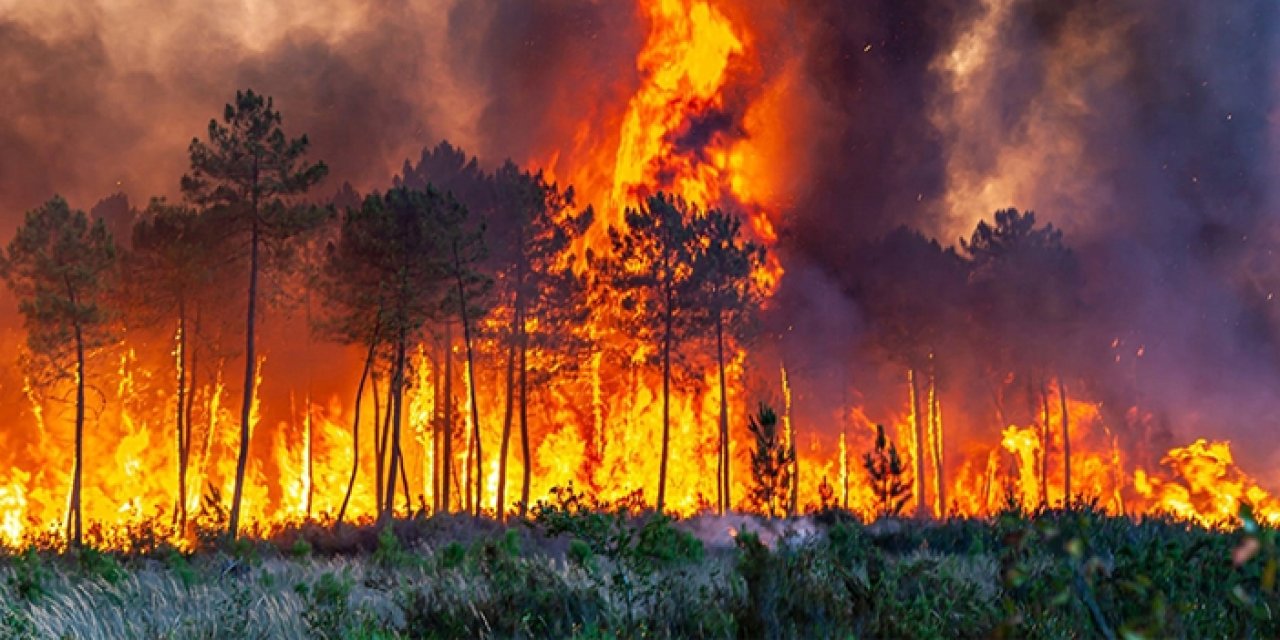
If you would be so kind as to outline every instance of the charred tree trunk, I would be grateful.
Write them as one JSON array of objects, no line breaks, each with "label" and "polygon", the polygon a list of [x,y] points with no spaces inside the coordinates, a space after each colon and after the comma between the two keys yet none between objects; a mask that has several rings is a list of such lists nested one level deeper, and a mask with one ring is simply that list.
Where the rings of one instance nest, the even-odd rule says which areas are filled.
[{"label": "charred tree trunk", "polygon": [[452,367],[453,363],[452,350],[452,329],[451,324],[446,323],[445,330],[445,342],[444,355],[445,359],[443,392],[444,396],[444,423],[442,427],[442,464],[441,477],[442,499],[442,509],[447,512],[452,510],[451,493],[453,457],[452,443],[453,437],[453,405],[452,382],[453,376]]},{"label": "charred tree trunk", "polygon": [[474,514],[479,515],[482,509],[484,476],[483,471],[483,454],[475,378],[475,361],[469,321],[469,312],[457,242],[456,239],[453,244],[454,268],[458,293],[460,313],[464,336],[464,344],[467,362],[468,385],[475,457],[474,474]]},{"label": "charred tree trunk", "polygon": [[1058,379],[1061,416],[1061,431],[1063,442],[1063,457],[1064,479],[1063,487],[1064,491],[1064,506],[1069,507],[1072,501],[1071,472],[1071,453],[1070,430],[1066,385],[1060,373]]},{"label": "charred tree trunk", "polygon": [[352,450],[353,454],[352,467],[345,495],[336,518],[335,529],[341,525],[350,501],[358,474],[359,466],[360,440],[360,419],[362,400],[365,386],[372,368],[377,346],[376,329],[373,338],[370,342],[361,376],[358,383],[355,398],[352,433],[353,437]]},{"label": "charred tree trunk", "polygon": [[188,516],[187,509],[187,478],[189,471],[193,439],[193,420],[198,372],[198,342],[191,339],[200,336],[200,320],[199,307],[197,306],[190,338],[184,342],[183,351],[190,350],[189,364],[184,367],[186,374],[186,384],[184,418],[185,439],[179,453],[179,482],[181,507],[180,530],[185,534],[187,527]]},{"label": "charred tree trunk", "polygon": [[669,291],[666,295],[666,305],[664,311],[664,320],[663,341],[661,354],[662,362],[662,386],[663,404],[661,450],[658,492],[656,506],[658,513],[663,513],[665,505],[665,495],[669,457],[670,407],[671,349],[673,325],[673,294]]},{"label": "charred tree trunk", "polygon": [[1049,506],[1049,498],[1048,468],[1049,450],[1051,446],[1050,415],[1047,382],[1042,376],[1040,388],[1040,398],[1042,414],[1041,425],[1041,438],[1042,448],[1040,472],[1041,498],[1041,506]]},{"label": "charred tree trunk", "polygon": [[519,508],[519,515],[523,518],[527,513],[530,498],[532,465],[528,413],[528,337],[524,329],[523,318],[519,330],[519,418],[523,466],[522,475],[521,501]]},{"label": "charred tree trunk", "polygon": [[[379,527],[387,524],[393,516],[396,487],[396,481],[400,471],[400,448],[401,416],[407,338],[402,327],[396,342],[393,368],[391,374],[388,409],[390,425],[389,443],[390,455],[386,479],[386,488],[379,518]],[[384,437],[388,430],[384,429]]]},{"label": "charred tree trunk", "polygon": [[[441,479],[443,437],[441,425],[443,424],[443,397],[441,387],[441,357],[440,352],[433,348],[434,356],[432,370],[432,383],[433,403],[431,456],[432,466],[432,503],[433,513],[439,513],[442,509],[441,494],[443,483]],[[438,341],[435,346],[439,346]]]},{"label": "charred tree trunk", "polygon": [[517,354],[516,342],[521,321],[519,307],[519,292],[516,296],[516,302],[513,306],[513,319],[510,331],[507,355],[506,382],[506,393],[503,424],[499,456],[499,467],[496,506],[496,516],[499,521],[505,521],[506,515],[506,497],[507,465],[515,402],[515,365]]},{"label": "charred tree trunk", "polygon": [[788,516],[797,516],[799,509],[799,484],[800,476],[796,428],[792,407],[792,403],[790,391],[790,384],[788,380],[788,390],[786,400],[787,445],[791,468],[787,512]]},{"label": "charred tree trunk", "polygon": [[412,500],[406,470],[405,458],[398,442],[395,447],[398,464],[399,476],[401,483],[402,492],[404,497],[405,510],[406,514],[412,514]]},{"label": "charred tree trunk", "polygon": [[245,374],[242,398],[240,429],[240,439],[228,535],[231,540],[235,540],[238,532],[244,479],[250,444],[250,423],[253,401],[255,369],[255,323],[258,281],[260,232],[259,228],[257,195],[258,173],[257,162],[255,158],[252,179],[252,190],[249,281],[246,326]]},{"label": "charred tree trunk", "polygon": [[185,301],[180,299],[178,307],[178,326],[176,400],[175,422],[177,443],[177,503],[174,514],[174,522],[180,531],[185,531],[187,517],[186,508],[186,474],[188,442],[190,437],[188,424],[186,420],[187,388],[187,336]]},{"label": "charred tree trunk", "polygon": [[728,411],[726,373],[724,349],[724,323],[722,314],[717,312],[716,317],[717,360],[719,376],[720,406],[719,437],[719,467],[718,471],[719,501],[719,513],[723,515],[731,508]]},{"label": "charred tree trunk", "polygon": [[376,367],[371,372],[370,379],[371,391],[373,399],[374,418],[375,476],[375,501],[376,507],[379,511],[383,502],[383,480],[385,476],[386,432],[382,414],[381,393],[379,387],[379,376]]},{"label": "charred tree trunk", "polygon": [[[78,317],[73,324],[76,353],[76,373],[77,383],[76,400],[74,468],[70,505],[71,515],[69,519],[70,533],[68,537],[71,545],[79,548],[82,543],[82,487],[83,465],[83,443],[85,412],[85,353],[82,327]],[[68,295],[73,309],[77,308],[78,304],[75,293],[68,279],[67,282]]]},{"label": "charred tree trunk", "polygon": [[928,445],[927,431],[922,412],[920,397],[920,388],[917,371],[914,367],[908,370],[909,393],[911,398],[912,412],[915,432],[916,448],[915,452],[917,517],[926,518],[930,516],[931,509],[927,499],[927,483],[925,471],[925,456]]},{"label": "charred tree trunk", "polygon": [[947,513],[946,496],[944,434],[941,407],[938,391],[936,373],[931,370],[930,377],[930,418],[932,426],[933,436],[932,440],[936,499],[938,517],[946,518]]}]

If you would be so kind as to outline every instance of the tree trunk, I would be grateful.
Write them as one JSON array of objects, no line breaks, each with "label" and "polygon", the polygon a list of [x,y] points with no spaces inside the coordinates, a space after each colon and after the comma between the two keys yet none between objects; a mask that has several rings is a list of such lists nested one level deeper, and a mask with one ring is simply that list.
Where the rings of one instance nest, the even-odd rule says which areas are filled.
[{"label": "tree trunk", "polygon": [[[186,435],[184,445],[179,455],[180,499],[182,503],[181,531],[186,532],[188,516],[186,504],[187,500],[187,478],[190,464],[193,435],[193,416],[196,391],[198,387],[197,382],[198,366],[198,341],[194,342],[189,338],[184,341],[183,349],[184,353],[190,348],[190,355],[189,364],[185,367],[187,382],[187,390],[185,396],[185,431]],[[197,306],[191,333],[193,338],[200,336],[200,314]]]},{"label": "tree trunk", "polygon": [[[82,543],[82,496],[83,450],[85,408],[85,357],[83,336],[81,322],[77,319],[74,323],[74,334],[76,350],[76,366],[77,388],[76,402],[74,471],[71,502],[71,519],[72,533],[69,537],[73,546],[79,548]],[[68,281],[68,291],[73,310],[78,308],[75,294]]]},{"label": "tree trunk", "polygon": [[255,162],[253,181],[253,192],[250,260],[246,330],[245,374],[242,398],[240,429],[240,438],[235,481],[229,524],[229,539],[235,540],[238,532],[244,479],[250,444],[250,423],[254,389],[255,365],[255,321],[259,263],[259,232],[257,200],[257,167]]},{"label": "tree trunk", "polygon": [[394,446],[396,451],[396,456],[398,460],[399,477],[401,481],[402,492],[404,497],[404,501],[406,514],[412,514],[412,499],[408,481],[405,461],[406,460],[400,445],[398,441]]},{"label": "tree trunk", "polygon": [[453,405],[452,382],[453,376],[452,367],[453,363],[452,350],[452,325],[446,322],[445,329],[445,340],[444,395],[444,424],[442,428],[442,465],[441,476],[442,498],[442,509],[446,512],[452,511],[451,496],[451,490],[453,458],[452,440],[453,432]]},{"label": "tree trunk", "polygon": [[374,418],[375,476],[375,509],[380,511],[383,503],[383,480],[385,476],[386,434],[382,419],[381,402],[381,396],[379,388],[379,376],[376,368],[371,371],[370,381],[373,400]]},{"label": "tree trunk", "polygon": [[177,443],[177,503],[174,514],[178,531],[185,531],[187,517],[186,508],[186,453],[190,436],[186,421],[187,387],[187,335],[185,301],[180,300],[178,310],[177,379],[175,420]]},{"label": "tree trunk", "polygon": [[664,310],[664,325],[662,351],[662,384],[663,404],[661,450],[659,480],[656,507],[659,514],[663,513],[665,505],[665,495],[669,455],[670,407],[671,350],[673,319],[672,296],[669,292],[666,297],[666,306]]},{"label": "tree trunk", "polygon": [[528,364],[527,360],[528,346],[528,338],[522,320],[519,331],[519,414],[520,430],[523,465],[521,499],[519,510],[519,515],[523,518],[527,513],[530,498],[532,461],[528,414]]},{"label": "tree trunk", "polygon": [[925,457],[928,445],[927,431],[921,409],[919,381],[915,367],[909,369],[908,374],[916,443],[915,459],[916,465],[916,483],[917,517],[924,518],[929,517],[931,509],[927,499],[925,466]]},{"label": "tree trunk", "polygon": [[389,408],[390,430],[389,440],[390,456],[385,483],[384,501],[379,519],[379,527],[388,524],[393,516],[396,485],[400,464],[400,446],[401,417],[406,348],[406,337],[403,328],[397,339],[390,388]]},{"label": "tree trunk", "polygon": [[353,461],[347,489],[335,522],[335,529],[339,527],[342,523],[353,492],[359,468],[360,436],[360,414],[363,395],[366,382],[369,377],[376,351],[377,342],[375,330],[373,339],[370,343],[361,376],[360,376],[355,397],[352,434],[353,438]]},{"label": "tree trunk", "polygon": [[947,515],[945,469],[945,455],[943,425],[940,401],[938,391],[936,374],[931,369],[930,378],[930,418],[933,435],[931,444],[933,451],[936,503],[938,516],[944,519]]},{"label": "tree trunk", "polygon": [[[304,363],[307,373],[307,382],[304,403],[304,423],[306,442],[304,450],[305,454],[306,492],[304,513],[307,520],[311,520],[315,494],[314,443],[314,425],[312,411],[312,397],[314,365],[312,361],[313,349],[311,332],[306,332],[306,355]],[[308,286],[304,293],[306,326],[313,327],[312,313],[311,288]]]},{"label": "tree trunk", "polygon": [[[388,378],[382,419],[382,432],[381,441],[383,460],[383,471],[385,475],[379,476],[377,484],[381,487],[382,500],[379,504],[379,511],[387,499],[385,483],[388,476],[394,477],[396,470],[392,463],[394,443],[391,438],[392,429],[394,398],[394,387],[392,383],[392,378]],[[390,374],[394,377],[395,356],[396,352],[393,348]]]},{"label": "tree trunk", "polygon": [[513,306],[513,319],[510,332],[507,357],[506,382],[506,394],[503,425],[499,455],[499,467],[496,506],[496,516],[500,522],[505,521],[506,515],[506,490],[508,453],[512,428],[515,399],[515,378],[516,344],[518,333],[518,327],[521,322],[519,308],[519,292],[516,296],[517,301]]},{"label": "tree trunk", "polygon": [[1061,430],[1063,442],[1064,490],[1064,507],[1070,507],[1072,498],[1071,475],[1071,454],[1070,431],[1067,394],[1063,378],[1060,373],[1058,378],[1061,415]]},{"label": "tree trunk", "polygon": [[717,312],[716,317],[717,359],[719,377],[720,399],[719,450],[719,472],[718,476],[719,494],[719,513],[722,515],[731,508],[728,409],[725,359],[724,352],[723,315]]},{"label": "tree trunk", "polygon": [[432,391],[433,395],[432,436],[432,501],[433,514],[442,511],[441,493],[443,484],[441,480],[443,436],[441,426],[443,422],[443,399],[441,381],[441,358],[439,352],[436,352],[432,368]]},{"label": "tree trunk", "polygon": [[799,478],[799,467],[797,451],[797,436],[792,411],[792,400],[789,379],[787,385],[785,404],[786,423],[788,456],[790,460],[791,471],[789,479],[787,510],[788,517],[797,515],[799,504],[798,498]]},{"label": "tree trunk", "polygon": [[312,401],[309,389],[304,398],[304,414],[303,418],[304,434],[304,461],[303,470],[305,474],[306,493],[304,497],[304,516],[306,520],[311,520],[314,495],[315,476],[314,471],[314,425],[312,421],[311,407]]},{"label": "tree trunk", "polygon": [[1049,506],[1048,462],[1051,443],[1051,436],[1049,420],[1050,416],[1047,381],[1041,378],[1040,395],[1042,414],[1041,443],[1042,449],[1040,473],[1040,482],[1042,490],[1041,502],[1042,506]]},{"label": "tree trunk", "polygon": [[464,343],[467,361],[468,384],[475,454],[474,477],[474,513],[479,516],[482,510],[484,477],[483,470],[483,454],[475,378],[475,363],[469,323],[469,315],[461,265],[456,239],[453,244],[454,268],[459,300],[460,314],[464,336]]}]

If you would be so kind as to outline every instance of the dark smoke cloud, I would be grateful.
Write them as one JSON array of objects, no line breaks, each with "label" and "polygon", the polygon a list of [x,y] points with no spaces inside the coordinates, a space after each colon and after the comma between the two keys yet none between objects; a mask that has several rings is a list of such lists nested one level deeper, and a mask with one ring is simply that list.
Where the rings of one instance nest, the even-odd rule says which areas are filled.
[{"label": "dark smoke cloud", "polygon": [[[477,118],[478,140],[474,152],[493,163],[509,157],[520,161],[546,161],[535,156],[551,150],[562,150],[566,156],[587,152],[593,145],[616,139],[622,112],[639,81],[635,58],[642,45],[646,27],[630,3],[593,0],[555,0],[544,2],[487,1],[458,3],[449,16],[449,34],[460,45],[451,49],[448,60],[459,72],[475,79],[485,98]],[[585,141],[575,140],[584,125],[589,127]],[[565,160],[584,162],[584,156]]]},{"label": "dark smoke cloud", "polygon": [[[1088,272],[1090,306],[1078,341],[1106,344],[1118,337],[1126,363],[1144,346],[1144,357],[1133,367],[1098,367],[1091,377],[1122,403],[1137,397],[1183,426],[1180,435],[1257,436],[1274,430],[1280,387],[1275,217],[1278,9],[1273,2],[1121,2],[1017,0],[1009,2],[796,3],[808,20],[806,67],[809,81],[831,113],[823,136],[810,136],[809,189],[791,215],[786,249],[837,281],[852,267],[859,244],[905,222],[950,243],[997,207],[1031,208],[1065,230]],[[954,86],[938,62],[979,26],[990,6],[1004,11],[987,40],[991,49],[963,87]],[[811,285],[803,279],[787,283],[803,297]],[[1243,455],[1260,468],[1266,448]]]},{"label": "dark smoke cloud", "polygon": [[[821,263],[836,264],[860,241],[884,233],[901,224],[924,226],[938,214],[938,204],[946,183],[943,135],[929,122],[929,108],[942,92],[941,80],[929,70],[935,58],[948,47],[962,18],[973,10],[974,1],[952,1],[831,3],[810,0],[795,3],[803,30],[803,74],[828,112],[809,137],[808,189],[800,197],[790,229],[796,248]],[[837,216],[818,212],[839,212]]]}]

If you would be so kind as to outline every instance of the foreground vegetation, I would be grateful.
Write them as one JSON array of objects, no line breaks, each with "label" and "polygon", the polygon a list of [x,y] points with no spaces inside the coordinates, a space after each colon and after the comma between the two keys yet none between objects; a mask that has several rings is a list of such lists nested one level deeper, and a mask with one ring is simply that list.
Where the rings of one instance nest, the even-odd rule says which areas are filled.
[{"label": "foreground vegetation", "polygon": [[540,503],[529,520],[504,525],[463,515],[403,520],[386,529],[305,525],[261,540],[184,554],[162,544],[129,552],[103,552],[87,547],[62,555],[32,547],[11,553],[0,564],[0,638],[408,638],[489,637],[561,638],[910,637],[1276,637],[1280,630],[1274,533],[1243,512],[1243,526],[1231,532],[1212,531],[1168,518],[1132,519],[1103,515],[1087,507],[1029,514],[1012,509],[991,520],[962,519],[933,523],[886,519],[867,526],[837,511],[798,519],[766,520],[743,516],[703,516],[681,521],[635,512],[626,505],[597,505],[565,490],[552,503]]}]

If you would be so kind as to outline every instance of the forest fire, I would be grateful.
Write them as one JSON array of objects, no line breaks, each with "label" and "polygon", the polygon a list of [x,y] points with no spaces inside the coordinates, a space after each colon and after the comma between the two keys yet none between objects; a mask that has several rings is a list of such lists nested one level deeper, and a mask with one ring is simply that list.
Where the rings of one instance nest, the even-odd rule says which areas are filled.
[{"label": "forest fire", "polygon": [[[624,20],[640,25],[628,89],[583,112],[548,110],[549,126],[572,132],[565,140],[504,149],[525,166],[482,164],[450,145],[431,148],[388,183],[333,171],[338,180],[278,197],[286,205],[329,204],[330,217],[294,237],[270,238],[290,250],[265,258],[260,352],[242,351],[243,298],[249,244],[216,257],[166,254],[146,242],[181,205],[157,200],[146,210],[96,214],[116,231],[123,281],[102,298],[116,307],[93,337],[81,380],[66,331],[50,346],[12,329],[4,337],[12,357],[0,381],[10,401],[0,454],[0,542],[13,548],[38,535],[64,536],[80,503],[91,539],[123,547],[140,523],[187,544],[201,528],[225,528],[233,495],[240,494],[241,529],[258,532],[305,520],[371,522],[380,517],[461,511],[506,518],[569,483],[601,502],[637,501],[680,515],[720,511],[766,512],[761,485],[793,516],[839,506],[868,519],[898,510],[872,487],[877,424],[884,425],[912,493],[900,513],[925,518],[988,516],[1014,506],[1030,510],[1088,503],[1113,514],[1177,516],[1209,526],[1232,526],[1243,502],[1270,523],[1280,523],[1280,501],[1235,461],[1232,441],[1194,421],[1172,433],[1181,406],[1160,396],[1139,331],[1106,304],[1141,287],[1099,290],[1119,252],[1083,224],[1051,224],[1011,209],[984,223],[998,196],[1065,207],[1071,184],[1038,185],[1049,164],[1089,153],[1085,132],[1046,152],[1021,139],[982,160],[963,127],[993,105],[980,87],[997,69],[999,25],[1022,18],[1011,2],[989,2],[932,49],[916,71],[950,93],[916,115],[955,141],[936,169],[947,183],[878,202],[890,224],[855,228],[846,244],[837,214],[815,223],[820,181],[782,178],[799,170],[786,147],[801,139],[818,153],[828,143],[803,120],[837,90],[810,76],[824,67],[779,33],[767,6],[726,0],[639,0]],[[483,223],[452,236],[451,260],[413,273],[446,273],[426,303],[371,277],[386,265],[359,261],[357,223],[402,206],[388,185],[447,209],[453,198]],[[627,235],[666,207],[694,229],[728,228],[723,237],[696,236],[670,254],[642,253],[673,223],[655,222],[654,240]],[[906,64],[892,36],[828,36],[846,65]],[[237,371],[250,367],[247,462],[238,488],[242,390]],[[202,216],[219,215],[213,188],[202,192],[183,179],[185,201]],[[763,402],[778,412],[778,438],[767,443],[754,429]],[[1075,36],[1090,22],[1064,17],[1057,46],[1083,46]],[[160,263],[207,270],[173,281],[146,270]],[[786,463],[762,479],[758,453],[769,446]],[[790,27],[820,30],[824,19],[795,8]],[[85,407],[83,468],[77,469],[75,415]],[[463,269],[472,229],[482,229],[484,249]],[[1076,77],[1060,59],[1045,95]],[[960,244],[928,239],[965,226]],[[813,320],[849,304],[850,317]],[[874,154],[880,131],[857,139]],[[284,128],[301,133],[285,101]],[[836,323],[853,338],[828,341]],[[88,400],[75,401],[78,381],[89,387]]]}]

